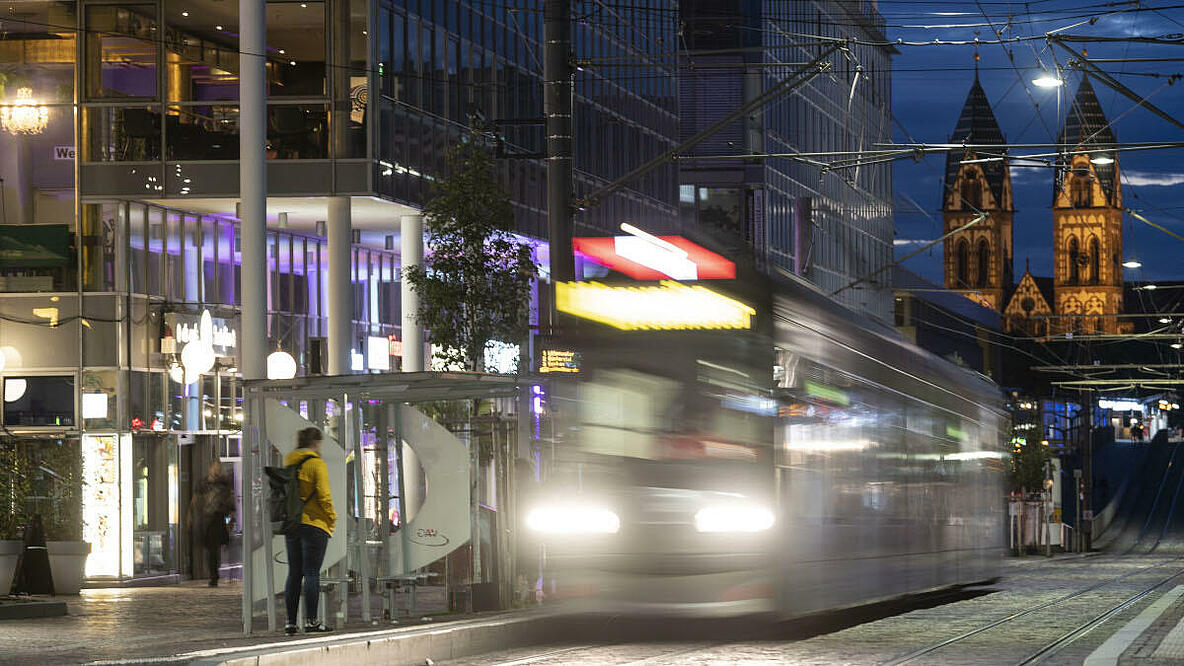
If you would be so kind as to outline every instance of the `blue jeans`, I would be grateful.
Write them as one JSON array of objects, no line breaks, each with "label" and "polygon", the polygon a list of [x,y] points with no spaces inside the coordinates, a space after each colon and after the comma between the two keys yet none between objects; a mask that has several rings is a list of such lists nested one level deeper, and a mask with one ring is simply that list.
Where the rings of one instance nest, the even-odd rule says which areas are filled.
[{"label": "blue jeans", "polygon": [[288,624],[296,625],[300,597],[302,590],[305,600],[305,613],[306,623],[316,623],[318,616],[319,594],[319,574],[325,554],[330,534],[312,525],[301,524],[295,533],[285,535],[285,539],[289,564],[288,574],[284,592],[288,620]]}]

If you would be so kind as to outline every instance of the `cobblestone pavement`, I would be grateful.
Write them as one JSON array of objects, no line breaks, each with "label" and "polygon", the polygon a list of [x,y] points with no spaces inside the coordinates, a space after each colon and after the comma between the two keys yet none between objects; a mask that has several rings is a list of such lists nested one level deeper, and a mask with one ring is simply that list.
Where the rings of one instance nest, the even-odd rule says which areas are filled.
[{"label": "cobblestone pavement", "polygon": [[[241,606],[241,585],[236,581],[214,588],[207,587],[203,580],[175,586],[84,590],[78,597],[57,597],[68,601],[69,615],[60,617],[0,621],[0,664],[75,664],[104,660],[154,658],[223,647],[287,641],[284,635],[263,633],[247,638],[242,635]],[[431,588],[420,593],[420,608],[430,608],[436,596]],[[346,628],[373,629],[359,621],[359,610],[355,607],[351,612],[353,621]],[[258,617],[257,626],[264,626],[265,618]],[[375,599],[376,616],[379,602]]]},{"label": "cobblestone pavement", "polygon": [[[767,626],[710,630],[708,625],[683,623],[670,630],[691,640],[653,640],[619,639],[607,630],[600,640],[559,644],[490,654],[462,662],[478,666],[512,663],[538,665],[577,663],[612,664],[885,664],[1022,611],[1052,602],[1049,606],[905,662],[911,664],[1016,664],[1024,662],[1049,644],[1158,583],[1163,584],[1058,651],[1041,657],[1046,664],[1080,664],[1103,642],[1171,588],[1184,584],[1184,558],[1165,555],[1008,560],[1001,581],[980,593],[894,604]],[[1158,620],[1123,652],[1118,664],[1156,665],[1181,662],[1164,639],[1184,616],[1184,599],[1173,602]],[[868,613],[882,615],[860,623]],[[1072,598],[1065,596],[1098,585]]]}]

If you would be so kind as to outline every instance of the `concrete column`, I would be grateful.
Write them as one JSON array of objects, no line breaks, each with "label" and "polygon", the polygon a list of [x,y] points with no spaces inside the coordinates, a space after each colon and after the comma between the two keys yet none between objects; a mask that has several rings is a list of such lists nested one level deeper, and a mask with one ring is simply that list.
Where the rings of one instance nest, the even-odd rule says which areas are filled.
[{"label": "concrete column", "polygon": [[351,248],[352,244],[351,221],[351,203],[348,196],[335,196],[328,199],[327,234],[328,256],[328,375],[350,374],[351,370],[353,300],[351,274]]},{"label": "concrete column", "polygon": [[241,371],[245,379],[265,379],[265,358],[267,353],[266,232],[266,95],[267,87],[265,65],[266,43],[266,21],[263,0],[239,0],[240,62],[240,143],[241,303]]},{"label": "concrete column", "polygon": [[423,325],[415,318],[419,307],[419,294],[411,286],[407,278],[408,268],[422,264],[423,258],[423,222],[420,214],[401,217],[401,319],[403,350],[403,371],[408,372],[421,371],[425,369],[423,356],[424,336]]}]

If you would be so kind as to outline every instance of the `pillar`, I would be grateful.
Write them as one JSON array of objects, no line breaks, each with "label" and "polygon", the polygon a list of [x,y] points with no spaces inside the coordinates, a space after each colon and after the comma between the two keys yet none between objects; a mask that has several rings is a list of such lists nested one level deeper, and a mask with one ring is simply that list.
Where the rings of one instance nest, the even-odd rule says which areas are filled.
[{"label": "pillar", "polygon": [[34,190],[32,184],[32,179],[29,140],[26,136],[19,135],[15,137],[16,151],[15,187],[17,195],[18,221],[21,224],[32,224],[34,220]]},{"label": "pillar", "polygon": [[419,296],[407,279],[407,270],[423,263],[423,223],[420,214],[401,217],[401,325],[403,348],[402,366],[405,373],[425,370],[423,355],[424,339],[423,327],[416,317],[419,307]]},{"label": "pillar", "polygon": [[351,368],[353,301],[351,274],[351,251],[352,243],[350,198],[346,196],[335,196],[328,199],[327,234],[328,258],[328,375],[350,374]]},{"label": "pillar", "polygon": [[550,249],[550,269],[552,282],[574,280],[572,200],[573,176],[572,120],[573,76],[571,65],[571,0],[544,0],[544,55],[543,59],[544,79],[544,114],[546,141],[546,159],[548,238]]},{"label": "pillar", "polygon": [[241,310],[240,368],[244,379],[266,378],[265,359],[267,353],[266,228],[266,95],[267,87],[265,66],[266,42],[266,21],[263,0],[239,0],[240,58],[240,138]]}]

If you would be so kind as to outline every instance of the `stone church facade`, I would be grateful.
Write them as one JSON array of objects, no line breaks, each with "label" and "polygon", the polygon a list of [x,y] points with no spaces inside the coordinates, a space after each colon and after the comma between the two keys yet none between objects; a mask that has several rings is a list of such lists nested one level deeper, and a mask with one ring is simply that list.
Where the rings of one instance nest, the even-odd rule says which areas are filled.
[{"label": "stone church facade", "polygon": [[1038,278],[1026,270],[1017,283],[1012,275],[1014,210],[1005,141],[977,74],[950,141],[967,147],[947,155],[943,201],[945,286],[1001,313],[1006,331],[1026,335],[1060,335],[1074,333],[1126,333],[1131,325],[1115,316],[1123,312],[1122,195],[1115,137],[1087,78],[1082,80],[1064,119],[1053,164],[1054,180],[1052,203],[1054,276]]}]

